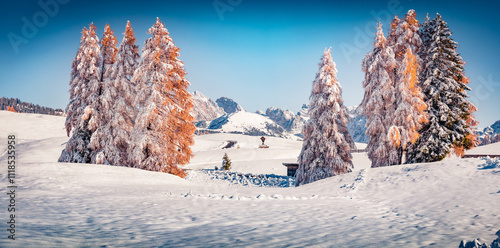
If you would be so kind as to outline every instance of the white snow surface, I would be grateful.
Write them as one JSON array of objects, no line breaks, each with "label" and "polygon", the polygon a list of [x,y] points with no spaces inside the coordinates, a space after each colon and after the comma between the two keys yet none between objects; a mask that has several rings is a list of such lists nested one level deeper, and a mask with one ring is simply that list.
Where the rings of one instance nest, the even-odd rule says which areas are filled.
[{"label": "white snow surface", "polygon": [[[16,200],[16,241],[7,240],[6,222],[8,199],[6,193],[7,168],[3,165],[0,174],[3,184],[0,203],[5,206],[1,217],[3,237],[0,241],[0,247],[191,247],[396,247],[457,247],[461,239],[470,240],[477,238],[494,240],[494,234],[500,227],[500,168],[483,169],[478,167],[486,161],[479,159],[450,159],[440,162],[387,167],[372,169],[365,153],[355,153],[353,161],[355,170],[351,173],[329,178],[299,187],[244,186],[220,179],[214,179],[199,170],[191,170],[186,180],[167,174],[117,166],[56,163],[67,137],[63,129],[64,117],[30,114],[22,114],[0,111],[0,164],[6,165],[6,142],[8,134],[15,134],[17,139],[16,178],[18,186]],[[284,175],[286,169],[280,164],[285,161],[295,162],[302,142],[277,138],[267,138],[266,143],[271,147],[266,149],[255,148],[260,142],[259,137],[231,134],[197,135],[192,164],[185,166],[190,169],[209,168],[222,164],[222,154],[227,151],[235,171]],[[219,146],[228,140],[237,141],[234,148],[221,150]]]},{"label": "white snow surface", "polygon": [[482,146],[479,146],[465,152],[466,155],[500,155],[500,142],[496,142],[498,143],[494,143]]}]

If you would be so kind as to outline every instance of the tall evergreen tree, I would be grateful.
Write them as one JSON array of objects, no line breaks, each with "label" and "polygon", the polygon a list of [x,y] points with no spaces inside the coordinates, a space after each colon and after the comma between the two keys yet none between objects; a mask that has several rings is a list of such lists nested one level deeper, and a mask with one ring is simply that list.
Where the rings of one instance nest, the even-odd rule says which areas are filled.
[{"label": "tall evergreen tree", "polygon": [[424,30],[429,35],[425,52],[426,56],[424,60],[426,66],[423,72],[421,86],[425,95],[425,100],[429,117],[429,121],[420,131],[421,136],[414,145],[409,146],[407,163],[429,162],[442,160],[453,148],[457,154],[463,153],[463,149],[469,149],[474,146],[473,128],[476,122],[472,114],[476,109],[474,105],[467,100],[467,91],[471,89],[467,86],[468,80],[464,75],[463,60],[456,51],[458,45],[451,37],[451,32],[443,19],[438,13],[430,23],[428,29]]},{"label": "tall evergreen tree", "polygon": [[401,19],[399,19],[398,15],[395,15],[395,16],[391,21],[389,29],[388,37],[386,43],[387,41],[387,45],[392,47],[397,43],[397,39],[396,30],[401,22]]},{"label": "tall evergreen tree", "polygon": [[335,63],[333,61],[330,53],[330,49],[326,49],[319,64],[319,70],[314,81],[310,99],[310,105],[309,110],[310,120],[306,125],[304,131],[304,140],[302,149],[298,159],[299,167],[296,174],[296,186],[309,183],[318,180],[337,175],[351,172],[353,167],[349,141],[347,126],[349,116],[341,98],[342,88],[338,81],[336,76],[337,72]]},{"label": "tall evergreen tree", "polygon": [[374,47],[364,58],[362,62],[362,69],[365,74],[365,79],[363,83],[365,91],[364,98],[361,104],[363,112],[367,119],[366,124],[366,134],[370,138],[366,148],[368,156],[372,162],[372,167],[390,166],[398,161],[390,161],[390,152],[395,150],[388,139],[388,123],[392,121],[387,117],[395,111],[395,103],[396,93],[392,79],[391,74],[396,66],[396,63],[392,47],[388,46],[382,30],[382,26],[379,22],[374,43]]},{"label": "tall evergreen tree", "polygon": [[153,35],[145,41],[142,54],[142,58],[132,80],[137,83],[139,90],[134,103],[139,106],[139,111],[135,121],[132,140],[134,145],[129,149],[131,155],[130,160],[138,168],[155,171],[161,171],[181,176],[186,174],[177,166],[188,162],[192,153],[189,147],[193,142],[194,126],[190,115],[186,114],[192,105],[187,92],[188,81],[184,78],[185,74],[182,62],[178,58],[178,49],[174,44],[165,26],[158,17],[156,22],[147,32]]},{"label": "tall evergreen tree", "polygon": [[386,125],[390,126],[388,135],[391,142],[397,149],[390,152],[389,158],[391,162],[399,164],[403,162],[403,156],[407,146],[410,143],[414,143],[418,137],[418,131],[421,127],[422,123],[426,123],[425,107],[422,94],[418,84],[418,77],[419,67],[421,60],[418,55],[422,42],[419,33],[420,24],[416,18],[416,14],[414,10],[409,10],[403,19],[398,24],[393,33],[392,41],[390,44],[394,52],[396,61],[396,66],[392,76],[397,93],[395,97],[395,111],[388,117],[393,122]]},{"label": "tall evergreen tree", "polygon": [[101,102],[104,109],[103,117],[106,121],[95,131],[96,140],[100,140],[98,152],[96,155],[96,163],[126,166],[131,166],[128,157],[128,151],[130,144],[131,131],[135,120],[137,111],[133,103],[137,92],[137,87],[132,81],[133,74],[138,64],[138,60],[140,56],[134,32],[129,21],[127,23],[125,32],[117,53],[115,61],[112,65],[106,72],[105,80],[103,83],[103,93],[101,97]]},{"label": "tall evergreen tree", "polygon": [[[417,55],[419,54],[420,48],[422,45],[422,41],[419,32],[420,25],[418,20],[416,18],[416,12],[412,9],[408,11],[403,20],[400,20],[394,32],[394,38],[390,37],[394,40],[394,43],[390,45],[393,46],[393,52],[394,50],[396,60],[400,63],[405,59],[406,50],[411,49],[412,54],[416,55],[417,63],[420,64],[420,59]],[[398,20],[396,15],[395,20]]]},{"label": "tall evergreen tree", "polygon": [[84,29],[82,33],[81,44],[76,56],[72,63],[72,68],[70,86],[70,101],[66,109],[67,116],[65,125],[68,137],[71,136],[58,161],[61,162],[91,163],[91,150],[89,147],[91,137],[97,126],[96,119],[96,111],[94,107],[98,104],[98,97],[97,93],[100,87],[100,67],[101,63],[100,54],[99,39],[96,34],[96,27],[91,23],[89,29]]},{"label": "tall evergreen tree", "polygon": [[389,129],[388,135],[391,142],[399,151],[398,154],[390,154],[390,161],[398,161],[399,164],[402,163],[404,152],[410,143],[415,143],[419,135],[418,131],[427,120],[427,114],[424,112],[427,106],[423,100],[423,95],[418,84],[417,72],[418,68],[417,59],[411,49],[407,49],[405,55],[398,72],[399,78],[399,81],[395,84],[398,95],[396,98],[396,109],[392,117],[392,125]]},{"label": "tall evergreen tree", "polygon": [[112,87],[111,82],[111,70],[116,58],[116,54],[118,50],[116,47],[117,41],[115,36],[108,23],[105,27],[102,39],[100,40],[102,63],[100,80],[98,88],[94,93],[97,100],[92,107],[95,112],[93,118],[95,123],[90,141],[89,147],[91,151],[91,163],[95,163],[100,164],[109,163],[105,158],[103,150],[110,148],[107,146],[110,138],[109,133],[108,124],[115,112],[112,108],[112,97],[109,93],[109,89]]},{"label": "tall evergreen tree", "polygon": [[428,54],[429,48],[432,42],[432,34],[431,27],[430,23],[431,23],[430,19],[429,14],[427,14],[425,20],[420,29],[419,33],[422,43],[421,47],[418,54],[422,62],[420,65],[419,70],[419,79],[420,85],[428,76],[425,72],[429,70],[426,70],[427,64],[430,60],[429,58],[428,60]]},{"label": "tall evergreen tree", "polygon": [[117,44],[117,39],[115,35],[113,30],[111,30],[110,25],[106,23],[104,31],[103,36],[100,43],[101,47],[102,61],[101,73],[101,77],[100,82],[104,82],[107,77],[109,77],[109,72],[107,72],[115,62],[116,58],[116,55],[118,51]]},{"label": "tall evergreen tree", "polygon": [[190,83],[186,78],[186,73],[183,62],[179,59],[180,53],[179,54],[180,49],[173,44],[168,53],[168,61],[172,68],[169,72],[169,79],[172,84],[172,89],[170,93],[170,97],[173,103],[174,108],[171,117],[175,123],[175,128],[173,142],[178,151],[172,154],[174,159],[172,163],[174,165],[183,165],[189,163],[192,156],[192,151],[190,147],[194,142],[194,134],[196,130],[194,123],[194,117],[191,113],[191,109],[193,108],[193,103],[191,99],[191,95],[188,90]]}]

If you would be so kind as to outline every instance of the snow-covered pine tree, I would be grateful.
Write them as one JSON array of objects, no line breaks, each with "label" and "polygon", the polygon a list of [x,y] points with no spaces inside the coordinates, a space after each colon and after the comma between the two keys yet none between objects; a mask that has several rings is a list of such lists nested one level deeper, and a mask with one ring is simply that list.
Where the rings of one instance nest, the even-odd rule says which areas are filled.
[{"label": "snow-covered pine tree", "polygon": [[189,163],[192,156],[192,151],[190,147],[194,142],[194,134],[196,130],[194,123],[194,117],[190,111],[193,107],[193,103],[191,99],[191,95],[188,90],[190,83],[186,78],[186,73],[183,62],[179,59],[180,53],[179,54],[180,49],[174,45],[173,45],[169,51],[168,56],[168,61],[172,68],[169,72],[169,80],[173,84],[170,96],[174,104],[175,110],[170,117],[176,122],[173,141],[178,151],[172,154],[174,158],[173,165],[183,165]]},{"label": "snow-covered pine tree", "polygon": [[396,16],[391,20],[390,27],[387,39],[387,45],[392,47],[393,46],[395,45],[397,41],[396,30],[398,26],[401,22],[401,19],[399,19],[398,15],[394,15]]},{"label": "snow-covered pine tree", "polygon": [[134,32],[128,20],[123,39],[121,43],[115,60],[111,67],[106,71],[106,75],[103,84],[103,93],[101,97],[102,107],[107,110],[103,114],[104,119],[108,121],[98,128],[94,134],[101,143],[97,144],[96,163],[126,166],[131,166],[128,157],[128,151],[130,144],[131,131],[135,120],[137,111],[133,103],[134,99],[137,94],[137,87],[132,81],[133,74],[138,64],[138,60],[140,56]]},{"label": "snow-covered pine tree", "polygon": [[429,61],[427,53],[432,42],[431,38],[432,34],[430,23],[430,19],[429,14],[427,14],[425,20],[420,29],[419,33],[422,43],[421,47],[418,54],[422,62],[420,65],[419,70],[419,80],[420,86],[422,83],[427,77],[424,72],[428,70],[426,70],[427,62]]},{"label": "snow-covered pine tree", "polygon": [[[407,49],[411,49],[412,54],[416,56],[417,63],[420,64],[420,59],[418,56],[422,42],[419,34],[419,30],[420,26],[419,22],[416,18],[416,12],[412,9],[410,9],[405,16],[404,19],[399,22],[395,30],[393,39],[395,43],[392,44],[395,55],[396,60],[400,63],[404,60],[405,55]],[[395,22],[398,20],[396,15]],[[392,23],[391,26],[392,29]]]},{"label": "snow-covered pine tree", "polygon": [[139,90],[134,103],[140,107],[133,130],[133,145],[130,149],[130,161],[138,168],[155,171],[161,171],[184,177],[185,173],[177,166],[189,162],[191,154],[190,146],[193,142],[194,126],[188,112],[192,105],[186,88],[190,83],[184,78],[185,74],[182,63],[178,58],[178,51],[163,23],[157,18],[156,22],[147,32],[153,35],[145,41],[140,63],[134,74],[133,80],[137,83]]},{"label": "snow-covered pine tree", "polygon": [[117,41],[113,31],[110,28],[109,24],[106,24],[102,38],[100,41],[102,60],[100,80],[99,88],[94,93],[94,97],[98,100],[91,106],[94,111],[93,120],[94,124],[92,128],[92,135],[89,146],[91,150],[91,163],[102,164],[110,164],[105,158],[103,150],[105,150],[110,138],[108,126],[109,122],[113,117],[116,110],[111,108],[114,100],[112,95],[109,94],[112,87],[111,75],[112,67],[115,62],[118,49],[116,47]]},{"label": "snow-covered pine tree", "polygon": [[351,146],[348,141],[349,140],[347,128],[348,117],[348,112],[341,97],[342,93],[342,88],[336,77],[337,70],[330,53],[330,49],[325,49],[324,53],[319,64],[319,70],[314,81],[310,98],[309,112],[310,118],[304,129],[304,140],[302,149],[298,159],[299,167],[296,173],[296,184],[297,186],[313,182],[318,180],[337,175],[351,172],[353,168],[352,157],[350,152]]},{"label": "snow-covered pine tree", "polygon": [[390,152],[395,150],[388,139],[388,126],[385,124],[391,121],[386,118],[395,111],[395,103],[396,93],[391,76],[396,65],[394,54],[391,47],[387,46],[387,42],[382,30],[382,24],[379,23],[376,34],[374,43],[374,47],[364,58],[362,62],[362,69],[365,74],[365,78],[363,85],[365,91],[364,98],[361,104],[363,112],[367,119],[366,124],[366,134],[370,138],[366,148],[368,156],[372,162],[372,167],[388,166],[398,161],[390,161]]},{"label": "snow-covered pine tree", "polygon": [[116,58],[116,55],[118,51],[117,44],[117,39],[114,34],[114,31],[112,31],[109,24],[106,24],[104,31],[103,36],[100,43],[101,47],[102,62],[101,73],[101,82],[104,82],[108,75],[109,78],[109,72],[107,72],[115,62]]},{"label": "snow-covered pine tree", "polygon": [[70,86],[70,101],[66,109],[67,116],[65,125],[68,137],[71,136],[58,161],[62,162],[91,163],[91,150],[89,146],[91,136],[96,127],[95,114],[94,106],[99,102],[96,94],[100,87],[100,64],[101,66],[99,39],[96,34],[96,27],[91,23],[89,29],[84,29],[82,33],[81,44],[76,56],[72,63],[72,68]]},{"label": "snow-covered pine tree", "polygon": [[418,84],[419,67],[421,60],[418,55],[422,42],[419,33],[420,24],[416,17],[416,12],[412,9],[408,11],[403,20],[399,21],[396,28],[393,27],[397,20],[397,16],[391,25],[391,39],[389,44],[392,48],[395,55],[396,62],[396,66],[391,77],[393,79],[396,91],[395,104],[395,111],[389,115],[387,120],[391,120],[385,124],[390,127],[388,135],[391,142],[397,149],[390,151],[389,159],[392,164],[401,164],[403,161],[403,156],[408,143],[414,143],[418,137],[418,131],[422,124],[426,122],[425,107],[422,94]]},{"label": "snow-covered pine tree", "polygon": [[426,66],[424,70],[421,85],[427,106],[429,121],[420,131],[420,137],[414,145],[409,146],[407,163],[431,162],[442,160],[453,148],[456,154],[462,155],[464,149],[469,149],[474,146],[473,128],[476,122],[472,114],[476,109],[473,104],[468,101],[466,91],[471,89],[467,86],[468,80],[463,74],[463,60],[456,51],[458,45],[451,37],[451,31],[438,13],[430,23],[429,28],[429,38],[425,62]]},{"label": "snow-covered pine tree", "polygon": [[393,116],[389,117],[392,119],[392,125],[389,129],[388,137],[391,142],[398,150],[397,154],[390,153],[390,161],[398,161],[399,164],[403,162],[403,156],[408,144],[413,143],[417,140],[419,135],[418,131],[427,120],[427,116],[425,112],[426,107],[420,87],[418,87],[418,79],[417,75],[418,67],[416,56],[413,54],[412,49],[406,49],[404,57],[398,71],[398,80],[396,84],[396,89],[398,94],[396,97],[396,109]]}]

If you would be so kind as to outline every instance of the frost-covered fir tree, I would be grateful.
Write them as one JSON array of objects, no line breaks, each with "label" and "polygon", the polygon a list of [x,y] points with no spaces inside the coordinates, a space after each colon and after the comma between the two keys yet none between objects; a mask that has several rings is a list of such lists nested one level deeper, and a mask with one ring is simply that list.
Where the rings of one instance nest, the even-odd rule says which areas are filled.
[{"label": "frost-covered fir tree", "polygon": [[110,28],[109,24],[106,24],[102,39],[100,40],[102,61],[101,70],[101,74],[99,88],[95,93],[96,101],[93,108],[95,111],[94,117],[96,125],[93,131],[89,146],[91,150],[91,163],[104,164],[109,164],[104,155],[103,150],[109,149],[105,146],[109,145],[109,141],[110,135],[108,127],[109,121],[114,115],[116,110],[112,108],[112,103],[115,99],[109,93],[111,87],[113,87],[111,81],[111,70],[116,58],[116,54],[118,50],[116,47],[117,41],[113,31]]},{"label": "frost-covered fir tree", "polygon": [[[401,63],[404,59],[407,49],[411,49],[412,53],[417,56],[416,58],[418,63],[420,64],[420,59],[418,56],[422,42],[419,32],[420,25],[418,20],[416,18],[416,12],[412,9],[410,9],[405,16],[403,20],[398,20],[397,15],[393,21],[394,23],[398,22],[396,29],[394,31],[394,37],[390,36],[394,43],[392,45],[396,60]],[[392,23],[391,26],[392,29]]]},{"label": "frost-covered fir tree", "polygon": [[467,86],[468,80],[464,75],[463,60],[456,51],[458,45],[451,37],[451,31],[438,13],[425,30],[430,39],[422,46],[428,50],[422,52],[427,55],[424,60],[425,66],[421,83],[427,106],[429,121],[420,131],[420,136],[416,143],[408,148],[408,163],[430,162],[442,160],[445,156],[449,154],[451,149],[456,149],[455,153],[460,154],[465,149],[469,149],[474,146],[473,128],[476,122],[472,114],[476,109],[474,105],[467,100],[467,91],[471,89]]},{"label": "frost-covered fir tree", "polygon": [[[403,156],[406,148],[409,143],[414,143],[418,137],[418,131],[426,120],[425,107],[422,94],[418,84],[419,67],[421,60],[418,55],[422,42],[419,33],[420,24],[416,18],[416,14],[414,10],[409,10],[402,21],[396,18],[391,25],[390,45],[394,51],[396,62],[396,66],[391,77],[393,79],[396,91],[395,102],[395,110],[387,117],[393,122],[386,125],[390,126],[388,135],[391,142],[397,149],[390,151],[389,160],[394,164],[401,164],[403,161]],[[399,22],[395,28],[394,27],[397,22]]]},{"label": "frost-covered fir tree", "polygon": [[390,161],[390,152],[395,150],[388,138],[388,125],[392,120],[387,118],[395,111],[395,103],[396,93],[391,75],[396,65],[394,54],[391,47],[387,46],[387,42],[382,30],[382,26],[379,22],[374,43],[374,47],[364,58],[362,62],[362,69],[365,74],[365,78],[363,85],[365,92],[361,106],[366,117],[366,134],[370,138],[366,148],[368,156],[372,162],[372,167],[390,166],[398,161]]},{"label": "frost-covered fir tree", "polygon": [[98,91],[100,88],[100,67],[101,63],[100,52],[99,39],[96,34],[96,27],[91,23],[89,29],[84,29],[82,33],[81,44],[76,56],[72,63],[72,68],[70,86],[70,101],[66,109],[67,116],[65,125],[68,137],[71,136],[58,161],[61,162],[90,163],[92,150],[89,147],[91,137],[97,126],[95,105],[98,106]]},{"label": "frost-covered fir tree", "polygon": [[158,18],[156,22],[147,32],[153,35],[145,41],[140,62],[138,67],[134,74],[133,80],[137,83],[139,90],[135,102],[139,110],[132,133],[133,146],[130,147],[131,161],[135,167],[148,170],[165,172],[181,176],[186,174],[177,166],[187,163],[191,156],[190,146],[193,142],[194,125],[192,121],[192,117],[189,113],[192,104],[187,91],[188,81],[184,78],[185,74],[182,62],[178,59],[179,53],[163,23]]},{"label": "frost-covered fir tree", "polygon": [[96,145],[97,150],[95,162],[101,164],[108,164],[126,166],[131,166],[128,158],[129,154],[128,151],[130,144],[131,131],[134,123],[137,111],[133,103],[134,99],[137,94],[137,87],[132,81],[133,74],[138,64],[138,60],[140,56],[133,29],[132,28],[130,22],[127,22],[125,32],[112,66],[106,72],[105,79],[103,83],[103,93],[101,97],[101,101],[103,108],[107,110],[102,113],[106,122],[96,130],[94,134],[95,140],[102,141]]},{"label": "frost-covered fir tree", "polygon": [[429,48],[432,42],[431,37],[432,33],[430,23],[431,23],[430,19],[429,14],[427,14],[424,22],[421,26],[419,33],[422,43],[418,54],[422,62],[420,65],[419,70],[419,79],[420,85],[427,77],[427,75],[425,75],[424,71],[428,71],[426,69],[427,62],[431,60],[427,58],[428,54]]},{"label": "frost-covered fir tree", "polygon": [[330,53],[330,49],[326,49],[319,64],[319,70],[313,83],[310,99],[309,111],[310,119],[304,129],[304,138],[302,150],[298,158],[299,167],[296,173],[296,184],[297,186],[313,182],[318,180],[337,175],[351,172],[353,168],[352,157],[350,152],[351,146],[349,142],[350,138],[347,130],[348,112],[343,103],[342,96],[342,88],[336,77],[337,72],[335,63],[333,61]]},{"label": "frost-covered fir tree", "polygon": [[388,136],[390,141],[398,150],[398,154],[390,153],[390,161],[398,161],[398,164],[402,163],[404,159],[404,153],[408,145],[415,142],[419,136],[418,131],[427,120],[427,116],[425,112],[426,107],[420,87],[418,87],[418,65],[416,56],[413,54],[411,49],[406,49],[404,57],[398,71],[398,80],[395,86],[398,94],[396,97],[396,109],[391,117],[392,121],[392,125],[389,129]]},{"label": "frost-covered fir tree", "polygon": [[192,152],[190,146],[195,143],[193,138],[196,128],[194,124],[194,117],[190,111],[193,107],[193,103],[191,99],[191,95],[188,90],[190,83],[185,77],[186,73],[183,62],[179,59],[180,53],[179,54],[180,49],[174,45],[173,45],[169,51],[168,56],[168,61],[171,66],[172,64],[172,69],[169,74],[169,80],[173,84],[170,96],[174,104],[175,109],[172,113],[172,117],[175,122],[175,128],[173,141],[178,152],[173,153],[173,163],[176,165],[183,165],[189,163],[192,156]]},{"label": "frost-covered fir tree", "polygon": [[396,30],[398,26],[401,22],[401,19],[399,19],[398,15],[394,15],[396,16],[391,20],[389,32],[387,40],[387,45],[392,47],[393,46],[395,45],[397,41]]},{"label": "frost-covered fir tree", "polygon": [[104,31],[103,36],[100,43],[101,45],[102,64],[101,71],[101,82],[106,81],[104,80],[110,76],[108,71],[114,63],[116,58],[116,55],[118,51],[117,44],[117,39],[114,34],[109,25],[110,24],[106,24]]}]

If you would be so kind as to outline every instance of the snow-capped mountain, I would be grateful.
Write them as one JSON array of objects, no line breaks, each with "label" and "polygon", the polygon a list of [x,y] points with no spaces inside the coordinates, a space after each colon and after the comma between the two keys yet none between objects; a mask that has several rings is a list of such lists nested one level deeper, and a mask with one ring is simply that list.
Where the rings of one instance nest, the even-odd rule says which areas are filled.
[{"label": "snow-capped mountain", "polygon": [[244,111],[244,109],[236,102],[232,99],[226,97],[222,97],[218,99],[217,98],[216,102],[220,108],[221,107],[226,113],[231,114],[240,111]]},{"label": "snow-capped mountain", "polygon": [[[365,125],[366,123],[366,117],[361,115],[362,109],[357,106],[351,106],[347,108],[349,112],[350,119],[348,123],[347,127],[354,141],[360,143],[368,143],[369,140],[365,133],[366,129]],[[303,104],[302,108],[296,115],[307,121],[309,119],[308,110],[309,106],[307,104]]]},{"label": "snow-capped mountain", "polygon": [[225,110],[220,107],[215,102],[205,95],[198,91],[194,91],[191,98],[193,101],[193,105],[192,112],[196,122],[203,121],[210,121],[215,119],[225,114]]},{"label": "snow-capped mountain", "polygon": [[288,110],[283,110],[279,108],[276,107],[272,107],[267,109],[265,115],[275,122],[277,124],[284,128],[286,130],[293,133],[301,133],[304,126],[307,121],[307,120],[296,114]]},{"label": "snow-capped mountain", "polygon": [[257,114],[244,111],[240,111],[233,113],[224,115],[212,121],[208,124],[207,129],[213,132],[230,133],[237,133],[249,135],[264,136],[270,136],[286,138],[290,138],[291,136],[286,130],[277,124],[272,120],[268,117]]},{"label": "snow-capped mountain", "polygon": [[500,133],[500,119],[493,124],[492,125],[487,127],[483,129],[482,134],[489,135],[493,136],[499,133]]},{"label": "snow-capped mountain", "polygon": [[247,112],[235,101],[226,97],[221,97],[215,102],[201,93],[196,91],[191,95],[194,103],[193,114],[196,119],[196,126],[201,131],[206,131],[212,133],[237,133],[249,135],[270,136],[286,138],[293,138],[293,134],[301,132],[304,120],[293,113],[289,111],[284,111],[277,108],[270,108],[267,112],[269,116],[262,112],[258,113],[253,113]]},{"label": "snow-capped mountain", "polygon": [[476,134],[477,134],[480,140],[480,145],[486,145],[492,143],[499,142],[498,134],[500,134],[500,119],[490,126],[486,127],[482,130],[476,130]]},{"label": "snow-capped mountain", "polygon": [[309,119],[308,110],[309,106],[307,104],[303,104],[300,111],[296,114],[301,117],[307,120]]},{"label": "snow-capped mountain", "polygon": [[[294,138],[301,137],[302,129],[309,118],[308,111],[308,105],[304,104],[299,112],[296,114],[288,110],[285,110],[275,107],[268,108],[265,113],[261,110],[254,113],[247,112],[235,101],[227,97],[222,97],[214,101],[197,91],[195,91],[192,97],[194,104],[193,111],[198,129],[211,132],[232,133],[238,133],[250,135],[261,135],[288,138]],[[368,138],[365,134],[365,130],[366,118],[361,115],[362,110],[356,106],[348,107],[350,119],[347,127],[355,142],[364,143],[368,143]]]},{"label": "snow-capped mountain", "polygon": [[366,135],[365,133],[366,129],[365,125],[366,123],[366,117],[362,115],[361,116],[362,110],[360,107],[356,106],[350,106],[352,107],[348,107],[349,115],[350,115],[350,119],[347,126],[348,129],[355,142],[364,143],[368,143],[369,139]]}]

